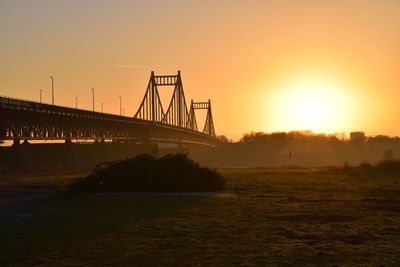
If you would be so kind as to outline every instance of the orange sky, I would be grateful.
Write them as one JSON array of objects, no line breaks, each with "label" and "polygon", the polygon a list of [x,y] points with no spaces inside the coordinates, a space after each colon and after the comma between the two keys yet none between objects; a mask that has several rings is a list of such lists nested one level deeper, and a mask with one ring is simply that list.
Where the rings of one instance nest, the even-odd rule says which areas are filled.
[{"label": "orange sky", "polygon": [[[75,106],[75,96],[79,97],[79,107],[91,109],[91,86],[96,89],[96,106],[99,111],[102,101],[106,112],[119,113],[119,95],[122,95],[126,115],[135,113],[143,96],[151,69],[160,74],[176,73],[179,68],[182,72],[187,99],[205,100],[211,97],[217,134],[224,134],[237,140],[244,132],[312,129],[319,132],[331,132],[363,130],[370,134],[400,135],[400,30],[400,0],[339,0],[213,1],[108,1],[104,0],[80,1],[54,1],[48,0],[24,1],[0,0],[0,95],[37,100],[42,87],[45,102],[50,102],[50,75],[55,76],[56,104]],[[173,92],[170,90],[161,94],[166,98]],[[309,94],[320,96],[311,102]]]}]

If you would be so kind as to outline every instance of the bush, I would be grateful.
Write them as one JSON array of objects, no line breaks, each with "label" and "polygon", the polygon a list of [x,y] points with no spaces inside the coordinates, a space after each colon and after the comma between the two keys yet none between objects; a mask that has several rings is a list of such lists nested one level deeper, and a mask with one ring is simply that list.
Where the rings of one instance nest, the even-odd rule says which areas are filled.
[{"label": "bush", "polygon": [[74,180],[69,187],[70,192],[90,193],[109,192],[201,192],[218,191],[223,190],[225,183],[224,177],[214,170],[199,166],[199,164],[190,159],[184,154],[170,154],[158,159],[146,154],[143,154],[126,160],[99,164],[90,175]]},{"label": "bush", "polygon": [[352,171],[361,170],[365,171],[386,172],[399,172],[400,174],[400,161],[396,160],[384,160],[374,165],[371,165],[371,164],[367,162],[363,162],[359,165],[355,167],[349,167],[351,166],[345,164],[343,168],[344,171]]},{"label": "bush", "polygon": [[394,160],[385,160],[380,162],[374,167],[378,170],[389,171],[400,171],[400,161]]}]

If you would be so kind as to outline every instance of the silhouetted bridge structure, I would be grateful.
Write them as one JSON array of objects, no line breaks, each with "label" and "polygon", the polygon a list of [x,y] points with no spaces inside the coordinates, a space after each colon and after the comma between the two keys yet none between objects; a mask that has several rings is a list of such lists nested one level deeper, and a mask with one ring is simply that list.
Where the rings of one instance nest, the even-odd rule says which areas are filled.
[{"label": "silhouetted bridge structure", "polygon": [[[192,101],[188,107],[185,97],[180,72],[175,75],[169,75],[157,76],[152,72],[145,95],[136,114],[132,117],[121,116],[65,107],[15,99],[0,96],[0,140],[12,140],[17,144],[22,140],[64,140],[68,142],[74,140],[103,140],[145,142],[161,142],[183,144],[196,144],[212,146],[218,142],[215,133],[210,100],[203,102],[196,102]],[[158,90],[162,86],[170,86],[174,87],[172,98],[166,111],[162,106]],[[199,131],[197,124],[195,110],[202,109],[208,110],[204,128]]]}]

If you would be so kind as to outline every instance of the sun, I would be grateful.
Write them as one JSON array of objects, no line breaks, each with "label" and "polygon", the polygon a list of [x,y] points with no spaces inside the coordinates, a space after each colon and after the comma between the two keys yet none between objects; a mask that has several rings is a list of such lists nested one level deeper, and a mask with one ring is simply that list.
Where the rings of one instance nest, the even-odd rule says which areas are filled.
[{"label": "sun", "polygon": [[275,128],[286,131],[295,130],[311,130],[317,132],[338,132],[343,129],[349,109],[347,104],[348,100],[348,96],[346,96],[346,88],[338,82],[316,75],[303,77],[287,82],[277,90],[272,100],[272,104]]},{"label": "sun", "polygon": [[311,125],[316,124],[321,122],[321,120],[324,116],[324,112],[323,107],[320,103],[319,101],[305,101],[300,104],[302,105],[298,107],[299,112],[301,112],[300,116],[304,121],[307,124]]}]

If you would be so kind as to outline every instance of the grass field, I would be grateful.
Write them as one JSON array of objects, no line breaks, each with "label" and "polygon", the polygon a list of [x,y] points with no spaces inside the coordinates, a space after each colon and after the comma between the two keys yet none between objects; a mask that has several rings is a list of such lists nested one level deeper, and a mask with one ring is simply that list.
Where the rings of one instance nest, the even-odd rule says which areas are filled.
[{"label": "grass field", "polygon": [[183,266],[263,266],[267,265],[292,266],[400,266],[400,174],[360,170],[347,171],[328,169],[228,169],[220,170],[227,179],[227,189],[223,194],[207,195],[169,195],[107,194],[72,196],[63,194],[62,190],[66,183],[78,174],[41,174],[2,176],[0,180],[0,252],[0,266]]}]

